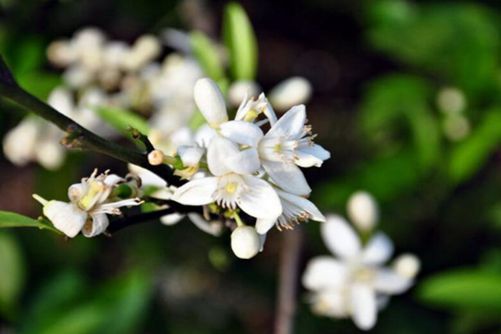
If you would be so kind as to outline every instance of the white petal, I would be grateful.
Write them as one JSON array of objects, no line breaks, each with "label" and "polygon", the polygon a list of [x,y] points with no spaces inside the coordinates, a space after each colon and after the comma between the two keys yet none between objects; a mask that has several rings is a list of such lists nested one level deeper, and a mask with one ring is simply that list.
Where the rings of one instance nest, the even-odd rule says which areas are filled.
[{"label": "white petal", "polygon": [[193,222],[194,225],[204,232],[205,232],[214,236],[220,236],[223,230],[223,225],[218,221],[208,221],[203,218],[200,214],[194,213],[189,213],[188,215],[189,219]]},{"label": "white petal", "polygon": [[261,235],[265,235],[275,224],[276,223],[276,219],[258,219],[257,218],[255,227],[257,232]]},{"label": "white petal", "polygon": [[56,87],[49,95],[47,101],[49,105],[61,113],[67,116],[72,117],[75,110],[74,102],[70,91],[63,87]]},{"label": "white petal", "polygon": [[217,135],[216,131],[207,124],[203,124],[197,131],[195,135],[195,142],[200,146],[204,148],[207,148],[211,142],[213,138]]},{"label": "white petal", "polygon": [[261,248],[261,244],[259,236],[253,227],[249,226],[240,226],[233,231],[231,235],[231,247],[233,251],[236,256],[242,259],[249,259],[253,257],[258,253]]},{"label": "white petal", "polygon": [[363,262],[367,264],[381,264],[387,261],[391,256],[393,252],[393,245],[391,240],[382,232],[379,232],[371,238],[363,251]]},{"label": "white petal", "polygon": [[268,137],[274,137],[276,136],[290,138],[295,138],[300,136],[303,132],[304,127],[306,120],[306,113],[304,105],[299,105],[293,107],[282,116],[272,127],[266,135]]},{"label": "white petal", "polygon": [[59,168],[62,164],[65,156],[65,150],[56,137],[50,137],[36,144],[35,152],[36,158],[41,165],[45,168],[51,170],[55,170]]},{"label": "white petal", "polygon": [[87,190],[87,184],[85,183],[78,183],[71,185],[68,189],[68,197],[72,202],[76,202],[81,199],[81,198],[85,193]]},{"label": "white petal", "polygon": [[261,129],[257,126],[255,124],[243,121],[230,121],[224,123],[220,125],[220,133],[225,137],[236,143],[243,145],[247,145],[252,147],[256,147],[258,142],[263,137],[263,133]]},{"label": "white petal", "polygon": [[354,230],[351,227],[345,219],[337,215],[329,215],[326,222],[321,224],[321,234],[328,249],[334,254],[343,259],[352,259],[358,257],[361,252],[361,246],[360,241]]},{"label": "white petal", "polygon": [[276,192],[269,183],[257,177],[248,175],[243,175],[242,177],[248,187],[248,190],[242,193],[238,202],[239,207],[248,214],[256,218],[271,219],[276,219],[282,214],[282,208],[280,200]]},{"label": "white petal", "polygon": [[79,209],[73,204],[57,201],[51,200],[44,206],[43,211],[44,215],[53,223],[54,227],[62,232],[66,235],[71,238],[75,237],[82,229],[87,219],[87,213]]},{"label": "white petal", "polygon": [[291,107],[302,103],[306,103],[310,97],[312,92],[312,88],[309,81],[302,77],[292,77],[280,83],[271,90],[269,94],[269,98],[274,107],[279,108],[277,109],[285,110]]},{"label": "white petal", "polygon": [[420,261],[415,255],[411,254],[401,254],[394,260],[393,265],[394,270],[401,276],[410,279],[414,279],[420,269]]},{"label": "white petal", "polygon": [[211,173],[217,176],[220,176],[231,172],[231,170],[227,165],[227,158],[239,154],[240,152],[237,145],[229,140],[220,136],[216,136],[211,142],[208,148],[207,153],[207,157],[208,167]]},{"label": "white petal", "polygon": [[349,268],[343,263],[329,256],[320,256],[310,260],[302,277],[302,281],[305,288],[316,291],[326,289],[341,288],[348,278]]},{"label": "white petal", "polygon": [[104,179],[104,183],[108,186],[113,186],[121,182],[125,180],[121,177],[115,174],[108,174]]},{"label": "white petal", "polygon": [[400,275],[394,271],[386,268],[378,269],[374,281],[374,287],[377,292],[387,294],[398,294],[402,293],[407,290],[411,287],[413,282],[412,279],[407,278]]},{"label": "white petal", "polygon": [[207,78],[204,78],[197,81],[194,87],[194,98],[197,106],[211,127],[217,127],[222,123],[228,121],[228,119],[225,102],[224,98],[219,88],[215,82]]},{"label": "white petal", "polygon": [[367,285],[363,284],[354,284],[351,289],[352,315],[354,321],[357,326],[358,327],[363,330],[368,330],[372,328],[375,324],[377,319],[377,306],[376,297],[375,293],[372,288]]},{"label": "white petal", "polygon": [[255,172],[260,168],[261,164],[258,154],[257,150],[254,148],[249,148],[235,154],[227,156],[225,163],[230,170],[235,173],[240,174],[251,174]]},{"label": "white petal", "polygon": [[214,201],[213,195],[217,188],[217,177],[205,177],[207,178],[195,179],[190,181],[179,188],[175,191],[173,195],[171,199],[185,205],[205,205],[210,203]]},{"label": "white petal", "polygon": [[302,171],[295,165],[291,163],[278,162],[266,160],[261,162],[265,170],[269,175],[275,184],[287,192],[292,193],[298,195],[307,195],[312,191],[306,180]]},{"label": "white petal", "polygon": [[326,150],[321,146],[317,144],[307,145],[299,147],[296,151],[297,158],[295,161],[296,164],[302,167],[307,168],[314,166],[316,167],[320,167],[324,161],[330,158],[330,152]]},{"label": "white petal", "polygon": [[196,166],[199,162],[205,151],[203,148],[196,146],[191,146],[183,145],[179,147],[178,147],[177,151],[184,166]]},{"label": "white petal", "polygon": [[167,185],[166,181],[154,173],[146,169],[136,165],[130,164],[128,166],[130,172],[135,174],[140,177],[142,186],[166,187]]},{"label": "white petal", "polygon": [[105,232],[109,224],[109,220],[106,214],[100,213],[102,214],[99,214],[91,215],[92,219],[91,221],[87,221],[82,230],[83,235],[86,237],[93,237]]},{"label": "white petal", "polygon": [[279,190],[277,192],[282,201],[283,208],[287,205],[292,206],[291,211],[295,211],[306,212],[310,215],[310,219],[316,221],[321,222],[325,222],[325,217],[312,202],[307,199],[303,197],[292,194]]},{"label": "white petal", "polygon": [[35,150],[37,142],[42,126],[41,121],[32,117],[27,117],[21,121],[18,125],[9,131],[5,136],[3,142],[3,150],[6,157],[13,163],[19,166],[26,165],[36,154]]},{"label": "white petal", "polygon": [[262,252],[264,249],[264,245],[266,241],[267,235],[265,234],[259,234],[260,247],[259,252]]},{"label": "white petal", "polygon": [[168,226],[173,225],[177,223],[185,217],[185,214],[173,213],[172,214],[166,215],[160,218],[161,223]]}]

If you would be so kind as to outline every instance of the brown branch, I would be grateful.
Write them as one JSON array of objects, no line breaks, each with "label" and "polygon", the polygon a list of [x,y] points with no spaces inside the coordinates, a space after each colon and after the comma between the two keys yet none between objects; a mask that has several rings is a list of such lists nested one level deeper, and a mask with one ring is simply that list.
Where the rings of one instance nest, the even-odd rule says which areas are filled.
[{"label": "brown branch", "polygon": [[296,230],[283,232],[282,244],[280,257],[279,276],[279,286],[277,298],[277,302],[274,334],[292,334],[294,330],[294,320],[296,309],[297,288],[299,263],[302,241],[302,232],[301,228],[294,229]]}]

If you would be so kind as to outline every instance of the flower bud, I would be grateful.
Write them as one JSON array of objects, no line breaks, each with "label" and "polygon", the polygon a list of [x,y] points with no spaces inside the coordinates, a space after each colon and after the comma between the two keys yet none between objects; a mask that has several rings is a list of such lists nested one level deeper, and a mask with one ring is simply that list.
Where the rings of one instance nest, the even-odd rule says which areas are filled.
[{"label": "flower bud", "polygon": [[251,81],[237,81],[230,86],[228,93],[228,98],[231,105],[236,107],[240,105],[244,99],[258,95],[260,91],[259,86],[255,82]]},{"label": "flower bud", "polygon": [[415,256],[411,254],[403,254],[396,258],[393,265],[394,269],[397,273],[399,275],[406,278],[413,279],[417,274],[420,269],[420,263],[419,259]]},{"label": "flower bud", "polygon": [[161,51],[160,43],[156,37],[149,35],[144,35],[139,38],[135,43],[132,49],[126,56],[124,60],[124,67],[128,70],[134,71],[138,70],[159,55]]},{"label": "flower bud", "polygon": [[310,98],[312,93],[312,89],[311,85],[307,79],[300,77],[292,77],[280,83],[272,89],[268,96],[271,103],[274,107],[281,110],[285,110],[290,108],[295,105],[303,104]]},{"label": "flower bud", "polygon": [[449,114],[459,114],[465,109],[466,105],[466,100],[464,95],[462,91],[456,88],[452,87],[447,87],[440,90],[437,97],[437,104],[439,109],[443,112]]},{"label": "flower bud", "polygon": [[215,82],[207,78],[202,78],[197,81],[194,87],[194,98],[197,106],[211,127],[216,128],[222,123],[228,121],[228,117],[224,98],[219,88]]},{"label": "flower bud", "polygon": [[460,115],[450,115],[445,118],[443,122],[443,129],[444,133],[449,140],[454,141],[459,141],[463,139],[469,135],[471,128],[469,120],[465,116],[458,114]]},{"label": "flower bud", "polygon": [[248,226],[240,226],[233,231],[231,235],[231,247],[234,253],[238,258],[245,259],[249,259],[255,256],[259,251],[261,246],[259,236],[254,227]]},{"label": "flower bud", "polygon": [[148,161],[151,165],[156,166],[162,164],[164,160],[164,156],[165,157],[162,151],[158,150],[152,150],[148,155]]},{"label": "flower bud", "polygon": [[378,218],[378,209],[377,204],[372,196],[368,193],[364,191],[357,191],[349,198],[347,206],[347,210],[348,216],[353,224],[362,231],[370,231],[374,227],[377,222]]},{"label": "flower bud", "polygon": [[47,49],[47,56],[50,62],[55,65],[61,67],[67,67],[70,63],[74,62],[76,58],[76,54],[75,50],[68,41],[61,40],[50,43]]}]

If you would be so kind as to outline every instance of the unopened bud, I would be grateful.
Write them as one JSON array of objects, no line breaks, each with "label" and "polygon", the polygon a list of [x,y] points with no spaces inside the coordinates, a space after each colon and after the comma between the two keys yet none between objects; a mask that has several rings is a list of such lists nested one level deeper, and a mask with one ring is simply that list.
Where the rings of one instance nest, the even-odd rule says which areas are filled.
[{"label": "unopened bud", "polygon": [[240,226],[233,231],[231,235],[231,247],[234,253],[238,258],[245,259],[249,259],[255,256],[259,252],[261,245],[259,236],[254,227],[248,226]]},{"label": "unopened bud", "polygon": [[162,164],[164,160],[164,156],[165,157],[162,151],[158,150],[152,150],[148,155],[148,162],[152,165],[154,166]]},{"label": "unopened bud", "polygon": [[373,197],[368,193],[364,191],[357,191],[349,198],[347,206],[347,210],[348,216],[353,224],[362,231],[370,231],[374,227],[377,222],[378,218],[378,209],[377,204]]},{"label": "unopened bud", "polygon": [[466,100],[464,95],[462,91],[456,88],[452,87],[447,87],[440,90],[437,97],[437,103],[438,107],[442,112],[450,114],[456,114],[461,113],[465,109],[466,105]]},{"label": "unopened bud", "polygon": [[237,81],[231,85],[228,91],[228,98],[230,105],[235,106],[239,106],[245,98],[248,98],[259,95],[260,90],[259,86],[255,82],[251,81]]},{"label": "unopened bud", "polygon": [[280,110],[285,110],[295,105],[301,104],[307,102],[311,96],[312,92],[312,88],[310,82],[304,78],[300,77],[292,77],[280,83],[272,89],[268,96],[271,103],[274,107]]},{"label": "unopened bud", "polygon": [[399,275],[406,278],[413,279],[417,274],[420,269],[420,263],[419,259],[415,256],[411,254],[403,254],[396,258],[393,265],[394,269],[397,273]]}]

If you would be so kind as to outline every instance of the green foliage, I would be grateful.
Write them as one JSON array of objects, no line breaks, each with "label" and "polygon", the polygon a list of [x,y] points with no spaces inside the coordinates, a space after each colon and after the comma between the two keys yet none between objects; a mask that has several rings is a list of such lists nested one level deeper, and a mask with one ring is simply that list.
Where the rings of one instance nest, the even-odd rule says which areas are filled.
[{"label": "green foliage", "polygon": [[491,312],[499,314],[501,311],[501,274],[493,272],[485,271],[474,269],[463,269],[440,273],[425,280],[421,283],[418,293],[421,300],[431,305],[449,309],[458,309],[481,310],[487,313]]},{"label": "green foliage", "polygon": [[204,33],[197,31],[190,33],[190,40],[193,54],[199,64],[207,75],[214,80],[217,81],[224,79],[224,70],[220,53],[216,46]]},{"label": "green foliage", "polygon": [[[360,109],[360,121],[362,132],[370,139],[384,147],[391,148],[403,141],[411,141],[415,147],[420,166],[425,170],[432,166],[440,159],[440,136],[438,122],[435,116],[430,109],[429,104],[431,97],[431,89],[425,80],[415,76],[399,74],[395,74],[384,77],[373,82],[368,89]],[[402,138],[400,134],[404,129],[411,134],[411,138]]]},{"label": "green foliage", "polygon": [[255,35],[250,21],[241,5],[237,3],[231,3],[226,6],[224,15],[223,28],[224,41],[229,53],[230,69],[234,80],[251,80],[255,79],[257,71],[258,55],[258,48]]},{"label": "green foliage", "polygon": [[149,126],[146,120],[142,117],[137,114],[130,111],[115,107],[99,107],[96,111],[99,116],[105,121],[121,133],[125,134],[129,133],[130,128],[134,128],[138,130],[141,134],[148,134],[150,130]]},{"label": "green foliage", "polygon": [[368,36],[373,45],[378,49],[395,57],[405,63],[440,75],[471,93],[475,93],[493,82],[499,59],[499,35],[494,16],[485,8],[474,4],[457,3],[418,5],[409,2],[398,0],[373,1],[368,7],[368,15],[371,25],[368,31]]},{"label": "green foliage", "polygon": [[18,305],[18,299],[23,287],[25,279],[25,266],[23,257],[16,239],[9,234],[2,232],[0,235],[0,313],[8,316],[12,316],[14,310]]},{"label": "green foliage", "polygon": [[40,229],[45,229],[56,233],[61,234],[58,230],[40,220],[36,220],[26,216],[12,212],[4,211],[0,211],[0,228],[26,227],[32,227]]},{"label": "green foliage", "polygon": [[501,108],[494,108],[486,112],[481,123],[473,131],[468,138],[456,146],[451,153],[449,169],[451,179],[455,182],[460,182],[466,180],[477,172],[486,162],[489,157],[501,144]]}]

